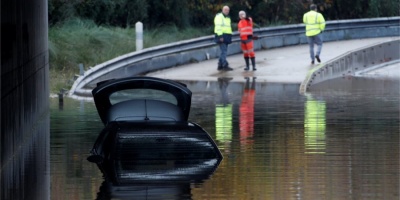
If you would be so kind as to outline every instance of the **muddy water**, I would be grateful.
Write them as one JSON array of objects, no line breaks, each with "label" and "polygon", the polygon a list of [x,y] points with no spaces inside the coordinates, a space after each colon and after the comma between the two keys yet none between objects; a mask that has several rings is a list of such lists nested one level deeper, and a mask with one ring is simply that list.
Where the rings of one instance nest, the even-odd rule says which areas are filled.
[{"label": "muddy water", "polygon": [[[310,94],[303,96],[298,93],[299,84],[259,83],[251,77],[247,82],[233,82],[226,78],[208,82],[185,82],[193,92],[192,107],[189,119],[203,127],[217,143],[224,157],[215,172],[201,182],[165,188],[169,183],[148,189],[150,198],[152,192],[174,199],[399,199],[399,81],[362,79],[354,80],[343,80],[339,83],[329,83],[330,89],[318,88]],[[96,165],[86,160],[90,149],[103,126],[92,103],[66,99],[63,106],[59,106],[57,99],[52,101],[51,110],[51,199],[94,199],[102,197],[104,199],[139,199],[144,195],[135,189],[127,187],[122,191],[103,190],[107,185]]]}]

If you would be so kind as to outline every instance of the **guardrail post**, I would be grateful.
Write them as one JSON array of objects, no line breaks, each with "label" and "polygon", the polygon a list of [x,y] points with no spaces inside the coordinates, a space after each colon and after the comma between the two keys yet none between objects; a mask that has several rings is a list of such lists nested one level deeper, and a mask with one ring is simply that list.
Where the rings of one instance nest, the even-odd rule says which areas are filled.
[{"label": "guardrail post", "polygon": [[143,25],[140,21],[135,24],[136,38],[136,51],[142,50],[143,48]]},{"label": "guardrail post", "polygon": [[58,93],[59,105],[59,110],[63,110],[64,96],[64,91],[65,93],[64,89],[60,89],[60,92]]},{"label": "guardrail post", "polygon": [[79,72],[80,76],[83,76],[85,71],[84,70],[84,66],[81,62],[79,65],[80,73]]}]

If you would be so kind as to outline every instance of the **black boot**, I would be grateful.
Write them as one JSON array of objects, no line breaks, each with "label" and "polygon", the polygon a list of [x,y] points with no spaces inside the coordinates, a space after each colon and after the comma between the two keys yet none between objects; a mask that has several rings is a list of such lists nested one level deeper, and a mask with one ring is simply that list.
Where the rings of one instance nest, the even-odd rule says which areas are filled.
[{"label": "black boot", "polygon": [[226,64],[222,66],[222,70],[225,71],[231,71],[234,69],[230,67],[229,68],[229,64],[227,61]]},{"label": "black boot", "polygon": [[244,70],[248,71],[249,69],[249,57],[244,57],[246,65],[245,69]]},{"label": "black boot", "polygon": [[255,61],[255,57],[251,57],[253,58],[249,58],[251,59],[252,67],[253,67],[253,71],[258,70],[256,68]]},{"label": "black boot", "polygon": [[222,64],[219,62],[218,61],[218,66],[217,70],[222,70],[223,68]]}]

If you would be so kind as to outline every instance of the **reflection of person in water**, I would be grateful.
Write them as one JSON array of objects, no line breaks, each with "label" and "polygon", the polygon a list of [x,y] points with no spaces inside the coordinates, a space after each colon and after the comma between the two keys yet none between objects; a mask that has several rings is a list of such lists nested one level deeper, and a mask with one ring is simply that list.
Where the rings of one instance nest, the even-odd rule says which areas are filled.
[{"label": "reflection of person in water", "polygon": [[222,149],[227,150],[229,150],[225,148],[228,146],[232,139],[232,105],[229,101],[228,97],[227,88],[229,84],[229,81],[233,78],[228,78],[224,77],[222,78],[218,78],[218,82],[221,94],[221,101],[216,104],[215,118],[216,132],[216,140],[222,144],[218,146]]},{"label": "reflection of person in water", "polygon": [[252,78],[253,79],[250,85],[250,78],[246,76],[246,79],[245,88],[243,93],[242,100],[239,111],[240,111],[240,144],[244,147],[245,145],[253,143],[252,136],[253,138],[254,130],[254,112],[255,90],[255,77]]},{"label": "reflection of person in water", "polygon": [[306,153],[325,153],[325,145],[326,141],[325,140],[326,118],[325,119],[326,112],[326,108],[325,101],[316,100],[309,96],[308,95],[305,104],[305,108],[304,125],[305,131],[304,129],[305,141]]}]

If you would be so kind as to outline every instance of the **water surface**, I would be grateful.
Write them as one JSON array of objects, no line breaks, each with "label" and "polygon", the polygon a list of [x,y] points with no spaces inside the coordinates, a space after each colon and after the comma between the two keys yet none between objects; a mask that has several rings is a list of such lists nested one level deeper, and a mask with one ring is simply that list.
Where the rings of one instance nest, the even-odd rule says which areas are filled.
[{"label": "water surface", "polygon": [[[328,83],[329,91],[326,86],[315,89],[311,94],[303,95],[298,94],[299,84],[258,83],[256,79],[249,78],[247,82],[232,82],[228,77],[210,82],[201,82],[197,81],[185,82],[193,92],[192,107],[189,120],[202,126],[217,143],[224,157],[215,172],[202,182],[168,187],[167,184],[151,188],[152,192],[165,193],[166,197],[176,199],[399,199],[399,81],[386,80],[356,79],[344,80]],[[51,199],[108,199],[110,194],[102,190],[107,186],[100,171],[95,164],[85,160],[103,125],[98,116],[93,103],[66,99],[62,107],[55,98],[51,105]],[[135,200],[144,195],[128,187],[121,191],[114,191],[113,195],[124,197],[128,194]]]}]

